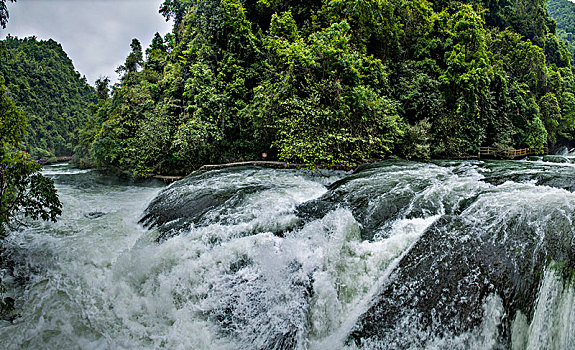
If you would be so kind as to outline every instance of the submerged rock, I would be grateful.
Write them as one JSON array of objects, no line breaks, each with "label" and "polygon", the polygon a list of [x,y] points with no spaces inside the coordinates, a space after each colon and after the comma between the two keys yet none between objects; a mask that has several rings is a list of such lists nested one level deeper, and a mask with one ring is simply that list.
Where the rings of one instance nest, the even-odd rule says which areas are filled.
[{"label": "submerged rock", "polygon": [[[301,348],[314,343],[314,337],[331,337],[338,326],[343,330],[338,344],[380,349],[413,348],[474,348],[488,340],[495,349],[512,347],[516,318],[528,326],[534,320],[543,277],[551,261],[571,272],[575,267],[575,196],[569,191],[575,189],[571,167],[539,162],[515,161],[501,162],[437,161],[426,163],[391,161],[358,168],[353,174],[338,179],[326,188],[302,175],[267,169],[247,168],[196,173],[162,191],[149,205],[142,220],[145,225],[158,228],[160,241],[185,231],[184,236],[165,243],[190,242],[194,264],[197,259],[207,259],[199,274],[210,271],[196,296],[202,316],[223,337],[236,340],[239,348],[272,349]],[[324,325],[317,315],[328,318]],[[351,226],[354,234],[344,234]],[[241,255],[231,260],[231,253]]]},{"label": "submerged rock", "polygon": [[[226,229],[226,235],[246,236],[260,232],[271,232],[279,236],[297,226],[298,220],[294,213],[296,206],[306,200],[317,197],[325,192],[325,186],[305,172],[296,173],[292,170],[281,170],[253,167],[237,167],[212,171],[194,173],[182,180],[174,183],[164,190],[148,205],[140,222],[149,228],[157,227],[160,241],[183,232],[188,232],[194,228],[204,227],[215,224]],[[215,237],[214,244],[222,238]],[[307,190],[306,194],[302,196],[302,190]]]},{"label": "submerged rock", "polygon": [[94,219],[99,218],[105,215],[106,215],[106,213],[98,211],[94,211],[96,212],[90,212],[86,214],[85,213],[85,217],[89,218],[90,219]]},{"label": "submerged rock", "polygon": [[[361,236],[363,240],[372,240],[379,229],[392,219],[400,216],[417,194],[430,185],[432,180],[428,178],[408,178],[405,173],[405,163],[399,162],[387,163],[374,164],[359,168],[351,175],[330,185],[326,194],[319,198],[302,204],[297,207],[297,214],[307,221],[324,217],[327,213],[341,207],[349,208],[362,227]],[[398,176],[400,171],[403,176]]]},{"label": "submerged rock", "polygon": [[306,202],[297,207],[297,215],[307,221],[324,217],[327,213],[339,207],[349,208],[353,213],[356,219],[361,225],[361,240],[372,240],[376,237],[385,237],[387,229],[396,219],[424,217],[461,210],[465,206],[467,198],[474,195],[476,189],[472,188],[461,187],[461,183],[451,184],[451,180],[476,176],[467,166],[461,167],[459,163],[452,168],[426,163],[421,163],[402,161],[392,161],[361,166],[353,174],[334,183],[328,187],[328,192],[318,199]]},{"label": "submerged rock", "polygon": [[523,183],[533,183],[537,185],[563,189],[573,192],[575,191],[575,178],[573,175],[574,168],[570,165],[559,166],[540,162],[536,163],[528,161],[517,161],[513,162],[486,162],[484,166],[479,170],[485,177],[482,181],[495,185],[500,185],[508,181]]},{"label": "submerged rock", "polygon": [[570,163],[570,160],[567,158],[563,156],[555,155],[546,155],[542,157],[542,161],[546,162],[559,163]]},{"label": "submerged rock", "polygon": [[162,240],[175,234],[179,231],[187,228],[191,225],[202,225],[202,219],[206,213],[223,206],[227,203],[234,205],[238,204],[246,195],[267,189],[271,185],[251,183],[238,184],[233,181],[226,181],[225,177],[231,177],[233,173],[239,171],[237,169],[219,171],[214,173],[195,173],[173,184],[159,194],[148,206],[139,222],[149,228],[158,227],[160,234],[157,240]]},{"label": "submerged rock", "polygon": [[358,345],[375,343],[377,348],[425,348],[434,338],[457,337],[478,328],[485,318],[484,306],[489,295],[496,295],[502,302],[504,315],[500,322],[497,343],[507,348],[511,342],[511,323],[518,311],[532,319],[538,290],[544,270],[550,261],[558,261],[570,267],[575,263],[575,231],[570,223],[575,219],[575,213],[567,208],[575,207],[575,199],[557,190],[553,193],[537,187],[509,184],[479,195],[475,202],[459,215],[446,215],[429,228],[404,258],[385,284],[371,306],[360,319],[349,337],[348,342]]}]

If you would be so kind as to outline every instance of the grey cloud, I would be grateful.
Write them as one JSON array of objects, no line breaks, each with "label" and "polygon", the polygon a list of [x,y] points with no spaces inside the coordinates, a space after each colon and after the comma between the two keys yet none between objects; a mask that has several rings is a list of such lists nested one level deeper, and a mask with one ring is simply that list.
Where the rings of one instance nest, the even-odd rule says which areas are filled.
[{"label": "grey cloud", "polygon": [[1,32],[2,39],[7,34],[20,37],[35,35],[39,39],[51,38],[61,43],[64,49],[73,61],[76,69],[92,83],[100,76],[109,76],[114,82],[116,78],[115,70],[124,60],[130,50],[129,45],[133,37],[141,41],[144,48],[148,46],[155,32],[166,33],[171,30],[171,23],[167,23],[158,12],[162,0],[18,0],[18,2],[9,4],[10,18],[7,28]]}]

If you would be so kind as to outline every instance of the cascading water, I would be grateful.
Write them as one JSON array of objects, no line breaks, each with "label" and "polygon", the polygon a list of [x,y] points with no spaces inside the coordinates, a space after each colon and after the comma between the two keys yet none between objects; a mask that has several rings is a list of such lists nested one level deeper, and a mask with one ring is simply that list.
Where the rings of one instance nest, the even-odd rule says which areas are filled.
[{"label": "cascading water", "polygon": [[65,211],[59,223],[35,223],[12,234],[5,243],[6,266],[3,271],[8,296],[15,299],[16,319],[0,323],[0,344],[6,348],[157,349],[328,349],[361,348],[375,349],[420,348],[436,349],[469,348],[558,349],[575,348],[573,268],[575,261],[575,203],[573,169],[570,163],[556,164],[537,159],[532,162],[418,162],[392,161],[361,167],[352,174],[334,172],[321,175],[303,171],[277,170],[248,167],[197,173],[164,189],[152,184],[123,183],[92,171],[78,171],[66,166],[46,167],[45,174],[55,179]]}]

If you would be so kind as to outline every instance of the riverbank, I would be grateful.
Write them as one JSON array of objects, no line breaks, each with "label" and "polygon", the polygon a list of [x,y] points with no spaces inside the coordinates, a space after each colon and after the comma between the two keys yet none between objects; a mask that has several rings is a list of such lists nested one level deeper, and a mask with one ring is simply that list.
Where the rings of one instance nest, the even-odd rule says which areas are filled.
[{"label": "riverbank", "polygon": [[[196,170],[201,172],[206,171],[246,166],[253,166],[277,169],[292,169],[296,170],[305,169],[310,169],[309,165],[298,163],[290,163],[278,161],[266,161],[257,160],[253,161],[246,161],[204,165]],[[364,164],[369,164],[381,161],[381,159],[375,160],[358,165],[322,165],[317,167],[317,169],[337,170],[350,171]],[[185,178],[185,176],[177,175],[153,175],[152,178],[162,181],[166,183],[171,183]]]},{"label": "riverbank", "polygon": [[[254,166],[278,169],[292,169],[296,170],[305,169],[310,169],[309,165],[298,163],[290,163],[278,161],[270,161],[255,160],[251,161],[246,161],[204,165],[195,170],[200,172],[214,170],[246,166]],[[331,170],[352,171],[359,167],[383,161],[385,159],[372,159],[360,164],[356,164],[320,165],[313,168],[314,169]],[[187,177],[182,175],[152,175],[151,177],[169,184]],[[470,155],[463,157],[452,160],[477,160],[481,158],[476,155]],[[491,157],[491,159],[500,159],[496,157]]]},{"label": "riverbank", "polygon": [[44,166],[45,165],[49,165],[59,163],[68,162],[72,160],[73,160],[73,156],[58,156],[56,157],[52,157],[48,159],[42,158],[35,160],[40,164]]},{"label": "riverbank", "polygon": [[[203,172],[204,171],[217,170],[236,167],[249,166],[254,166],[278,169],[292,169],[297,170],[302,169],[331,170],[352,171],[358,167],[383,161],[385,159],[371,159],[359,164],[340,164],[332,165],[324,164],[316,166],[312,166],[300,163],[292,163],[277,161],[260,160],[240,161],[236,161],[227,163],[213,164],[205,164],[196,169],[190,171],[190,173],[197,171]],[[491,148],[483,153],[465,155],[459,158],[446,158],[444,159],[457,160],[502,159],[517,159],[519,156],[509,157],[503,157],[501,152],[496,152]],[[189,175],[156,174],[151,173],[143,178],[152,178],[168,184],[182,179]],[[131,177],[128,171],[113,167],[107,170],[108,172],[115,173],[119,176]],[[59,157],[57,162],[64,161],[69,161],[74,160],[72,156]],[[520,154],[524,157],[528,157],[530,154]],[[401,159],[392,155],[391,159]],[[48,165],[52,163],[40,163],[44,165]],[[549,152],[546,147],[545,153]]]}]

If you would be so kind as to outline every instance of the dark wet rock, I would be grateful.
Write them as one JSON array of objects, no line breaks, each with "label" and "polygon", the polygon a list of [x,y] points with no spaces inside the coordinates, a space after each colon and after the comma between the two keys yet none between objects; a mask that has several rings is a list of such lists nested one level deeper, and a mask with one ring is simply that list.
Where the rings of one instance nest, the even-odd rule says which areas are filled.
[{"label": "dark wet rock", "polygon": [[354,216],[361,225],[361,236],[362,240],[372,240],[379,229],[381,228],[393,218],[398,217],[404,208],[409,204],[413,197],[414,193],[406,193],[387,197],[383,194],[374,193],[374,198],[360,198],[352,196],[348,196],[344,193],[338,191],[327,194],[316,200],[313,200],[302,204],[297,207],[297,215],[306,221],[323,218],[327,213],[341,207],[350,208]]},{"label": "dark wet rock", "polygon": [[16,313],[15,304],[15,300],[11,297],[5,297],[0,299],[0,320],[4,320],[10,322],[14,321],[17,318],[22,316]]},{"label": "dark wet rock", "polygon": [[[427,188],[433,184],[442,181],[448,176],[445,169],[430,164],[401,161],[393,161],[381,163],[371,164],[360,167],[351,175],[337,181],[328,187],[328,192],[320,198],[302,204],[297,207],[297,215],[306,221],[322,218],[329,212],[339,207],[349,208],[357,221],[361,224],[361,239],[366,240],[371,240],[395,219],[405,217],[409,218],[424,217],[439,210],[437,203],[418,199],[419,195]],[[449,213],[458,208],[457,203],[450,203],[446,206]],[[430,168],[428,174],[417,170],[422,167]],[[418,205],[414,206],[410,205],[419,200]],[[461,169],[462,174],[467,170]]]},{"label": "dark wet rock", "polygon": [[567,158],[562,156],[554,155],[546,155],[542,157],[542,161],[546,162],[559,163],[570,163],[570,160]]},{"label": "dark wet rock", "polygon": [[[552,203],[543,203],[540,209],[533,210],[529,205],[513,210],[502,217],[494,210],[491,215],[481,216],[481,211],[488,210],[489,193],[479,199],[485,204],[475,206],[460,216],[446,215],[429,228],[401,261],[384,286],[371,307],[361,318],[347,340],[358,345],[366,343],[378,344],[379,348],[425,348],[430,337],[456,336],[474,329],[485,319],[483,306],[487,297],[492,294],[501,298],[505,313],[500,330],[498,343],[504,347],[510,346],[511,338],[511,321],[519,310],[530,319],[533,315],[540,280],[549,261],[557,261],[572,267],[575,258],[573,237],[575,232],[570,223],[575,215],[553,207]],[[488,221],[476,221],[482,217]],[[411,325],[406,330],[403,325]]]},{"label": "dark wet rock", "polygon": [[219,186],[213,187],[205,184],[207,179],[213,180],[235,171],[239,171],[243,169],[234,168],[234,169],[215,172],[195,173],[173,184],[164,190],[149,204],[139,222],[149,228],[158,227],[160,234],[157,240],[163,240],[192,225],[205,225],[209,224],[202,221],[205,214],[228,203],[230,206],[238,205],[246,195],[267,189],[269,185],[248,183],[241,185],[228,184],[221,186],[226,182],[218,182]]},{"label": "dark wet rock", "polygon": [[[330,212],[340,207],[348,208],[361,226],[361,240],[374,240],[384,238],[396,220],[442,215],[417,241],[386,280],[368,309],[358,320],[347,341],[353,345],[376,344],[375,348],[426,348],[433,337],[456,338],[464,333],[476,331],[485,319],[486,300],[500,301],[503,309],[500,319],[498,347],[509,348],[511,340],[511,322],[519,310],[530,321],[533,316],[538,291],[545,268],[552,260],[571,270],[575,265],[575,216],[573,194],[540,186],[547,186],[573,191],[575,187],[574,167],[540,162],[516,161],[483,162],[443,161],[424,163],[394,161],[360,167],[352,174],[330,185],[327,192],[319,198],[297,205],[296,212],[301,224],[323,218]],[[293,348],[304,347],[309,301],[313,296],[312,279],[296,262],[276,280],[258,269],[253,254],[228,262],[225,273],[212,279],[201,309],[207,319],[217,325],[224,336],[236,338],[256,349]],[[228,170],[193,175],[167,188],[148,207],[141,222],[150,227],[158,226],[161,240],[191,225],[228,224],[226,211],[245,205],[251,194],[266,190],[268,185],[252,181],[250,175],[237,182],[225,182]],[[271,281],[282,285],[270,289]]]},{"label": "dark wet rock", "polygon": [[[438,335],[449,332],[457,334],[467,331],[481,323],[483,316],[482,303],[487,294],[495,292],[495,285],[484,274],[494,270],[504,274],[512,273],[508,261],[501,259],[496,248],[492,246],[483,247],[478,238],[467,240],[463,245],[458,236],[452,234],[454,226],[462,226],[457,217],[444,217],[428,230],[399,265],[375,303],[361,319],[348,339],[358,345],[367,340],[390,344],[392,348],[425,347],[427,333],[420,330],[432,329]],[[415,331],[410,335],[396,332],[407,319],[413,328],[404,332]],[[493,265],[483,264],[482,258],[487,258]],[[419,332],[422,338],[416,337]]]},{"label": "dark wet rock", "polygon": [[575,189],[575,168],[571,166],[559,166],[550,164],[538,163],[534,163],[526,161],[517,161],[515,162],[489,162],[480,170],[486,176],[482,181],[495,185],[499,185],[509,181],[521,183],[533,182],[537,185],[564,189],[574,193]]},{"label": "dark wet rock", "polygon": [[94,219],[99,218],[107,214],[105,212],[95,211],[96,212],[92,212],[85,214],[85,218],[86,217],[90,219]]}]

